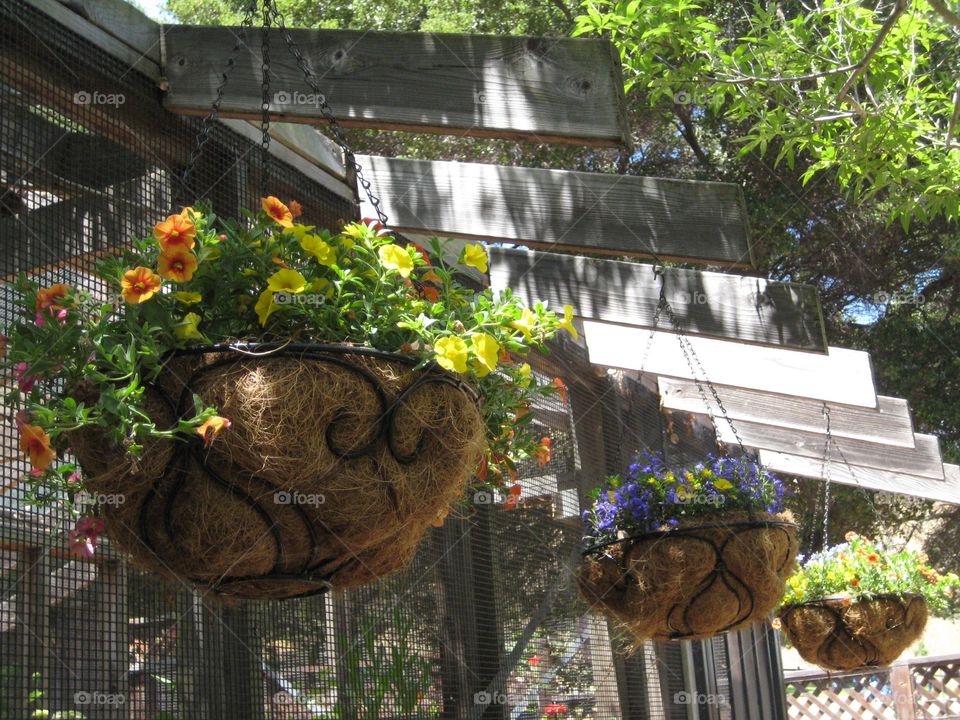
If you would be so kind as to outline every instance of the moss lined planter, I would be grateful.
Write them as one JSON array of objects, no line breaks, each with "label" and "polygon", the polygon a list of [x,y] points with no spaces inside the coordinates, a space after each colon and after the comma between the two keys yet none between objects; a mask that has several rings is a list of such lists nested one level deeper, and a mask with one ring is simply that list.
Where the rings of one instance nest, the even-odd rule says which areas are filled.
[{"label": "moss lined planter", "polygon": [[797,549],[796,526],[784,516],[761,514],[744,519],[704,518],[697,524],[632,537],[596,546],[587,550],[579,570],[578,581],[581,594],[591,607],[619,620],[639,639],[700,639],[738,628],[766,618],[782,597],[786,580],[793,571]]},{"label": "moss lined planter", "polygon": [[829,670],[842,671],[889,665],[922,635],[928,616],[928,604],[920,595],[878,595],[871,599],[852,602],[847,598],[827,598],[784,607],[779,614],[782,630],[804,660]]},{"label": "moss lined planter", "polygon": [[358,347],[330,345],[288,345],[279,349],[260,345],[197,347],[174,355],[156,384],[146,391],[146,408],[159,427],[173,427],[177,417],[190,417],[194,392],[232,423],[207,446],[199,435],[183,440],[148,439],[140,460],[134,465],[95,428],[73,433],[70,442],[94,492],[122,496],[123,504],[102,506],[109,539],[143,568],[184,580],[215,593],[248,598],[288,598],[366,583],[407,564],[431,521],[463,491],[482,447],[484,432],[475,392],[454,375],[432,365],[418,370],[410,357]]}]

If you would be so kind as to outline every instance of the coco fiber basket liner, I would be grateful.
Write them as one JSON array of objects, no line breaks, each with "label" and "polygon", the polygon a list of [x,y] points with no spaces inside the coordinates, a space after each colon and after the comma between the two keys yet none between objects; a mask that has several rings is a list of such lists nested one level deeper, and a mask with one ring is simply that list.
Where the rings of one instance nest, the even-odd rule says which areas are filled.
[{"label": "coco fiber basket liner", "polygon": [[871,599],[853,602],[845,598],[826,598],[783,608],[780,613],[781,626],[787,637],[804,659],[825,669],[839,671],[890,665],[910,645],[922,635],[928,616],[928,607],[924,598],[916,595],[880,595]]},{"label": "coco fiber basket liner", "polygon": [[232,422],[206,448],[200,436],[176,440],[149,438],[135,464],[94,429],[73,433],[70,444],[88,478],[90,491],[123,496],[123,504],[101,506],[109,538],[140,566],[169,577],[177,577],[217,594],[251,598],[290,598],[367,583],[407,564],[430,523],[465,489],[485,436],[475,393],[455,376],[433,365],[415,371],[413,358],[359,347],[327,345],[288,345],[279,349],[245,345],[190,349],[172,357],[155,385],[147,389],[145,407],[158,427],[173,427],[176,417],[190,417],[194,392]]},{"label": "coco fiber basket liner", "polygon": [[738,516],[699,519],[698,523],[606,543],[587,550],[579,570],[578,583],[582,595],[591,607],[620,620],[637,639],[702,639],[764,619],[776,606],[783,593],[786,581],[793,569],[798,549],[795,526],[787,515],[760,514],[748,516],[744,513]]}]

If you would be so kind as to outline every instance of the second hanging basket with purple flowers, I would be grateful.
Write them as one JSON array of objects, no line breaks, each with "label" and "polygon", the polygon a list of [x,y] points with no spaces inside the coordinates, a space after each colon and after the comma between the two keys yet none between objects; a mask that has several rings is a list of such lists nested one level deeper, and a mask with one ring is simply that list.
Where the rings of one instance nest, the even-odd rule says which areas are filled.
[{"label": "second hanging basket with purple flowers", "polygon": [[707,461],[686,469],[669,469],[660,457],[647,455],[630,466],[626,477],[610,477],[605,488],[594,490],[593,506],[583,514],[588,545],[578,575],[579,590],[590,606],[622,622],[637,639],[702,639],[762,620],[779,604],[798,551],[796,529],[789,514],[782,511],[783,487],[781,481],[751,458],[708,457]]}]

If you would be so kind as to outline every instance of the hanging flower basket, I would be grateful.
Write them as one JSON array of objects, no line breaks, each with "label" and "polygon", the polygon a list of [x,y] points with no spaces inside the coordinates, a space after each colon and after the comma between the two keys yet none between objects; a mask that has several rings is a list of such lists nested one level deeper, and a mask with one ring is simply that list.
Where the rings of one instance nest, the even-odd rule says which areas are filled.
[{"label": "hanging flower basket", "polygon": [[849,597],[826,598],[783,608],[779,615],[782,630],[804,660],[829,670],[843,671],[888,665],[898,658],[912,643],[921,637],[928,618],[928,604],[921,595],[881,595],[869,600],[852,601]]},{"label": "hanging flower basket", "polygon": [[[578,578],[581,594],[589,605],[622,622],[636,639],[701,639],[762,620],[778,605],[797,552],[796,528],[788,515],[778,513],[782,489],[778,481],[753,462],[721,458],[682,472],[669,471],[659,459],[648,457],[633,465],[626,480],[615,478],[608,489],[599,493],[592,509],[585,514],[589,537],[594,543],[585,551]],[[723,506],[735,509],[717,512]]]},{"label": "hanging flower basket", "polygon": [[483,426],[474,391],[454,375],[435,366],[417,370],[411,357],[349,346],[303,345],[272,352],[258,345],[238,350],[194,348],[175,357],[148,392],[147,404],[155,421],[169,427],[193,412],[193,394],[230,419],[230,427],[206,447],[203,437],[151,440],[140,458],[132,462],[95,427],[72,433],[71,446],[88,478],[88,490],[106,497],[124,497],[123,504],[104,504],[103,513],[110,539],[142,565],[165,575],[175,575],[224,594],[287,597],[360,584],[406,564],[428,525],[464,490],[482,446]]},{"label": "hanging flower basket", "polygon": [[[70,536],[71,550],[89,557],[101,531],[143,567],[223,595],[281,599],[364,583],[407,564],[428,525],[440,523],[478,468],[492,485],[510,476],[517,460],[535,457],[540,445],[523,418],[533,398],[557,392],[557,386],[537,378],[522,358],[564,329],[574,333],[569,306],[559,315],[540,303],[528,308],[510,294],[467,288],[444,262],[439,240],[428,249],[400,243],[375,223],[350,223],[336,234],[294,221],[301,208],[271,197],[241,221],[217,219],[208,208],[187,208],[155,226],[153,237],[136,239],[126,257],[103,260],[98,269],[108,288],[100,297],[60,284],[43,289],[24,279],[16,287],[22,312],[11,328],[7,362],[18,387],[8,396],[33,470],[27,478],[36,502],[59,503],[81,518]],[[458,261],[485,273],[487,257],[482,245],[467,245]],[[73,454],[80,466],[56,459]]]},{"label": "hanging flower basket", "polygon": [[849,531],[845,542],[810,556],[788,581],[788,589],[778,616],[779,624],[787,638],[805,660],[829,670],[843,671],[888,665],[921,636],[930,613],[946,618],[955,615],[960,601],[960,579],[954,574],[942,574],[927,565],[924,553],[891,549]]}]

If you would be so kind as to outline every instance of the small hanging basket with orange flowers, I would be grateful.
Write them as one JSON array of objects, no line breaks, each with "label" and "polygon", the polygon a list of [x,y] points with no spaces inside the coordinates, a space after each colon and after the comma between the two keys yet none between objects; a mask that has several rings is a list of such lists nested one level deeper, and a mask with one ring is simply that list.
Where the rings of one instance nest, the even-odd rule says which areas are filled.
[{"label": "small hanging basket with orange flowers", "polygon": [[[99,272],[113,292],[102,299],[62,284],[43,289],[22,278],[17,285],[22,314],[10,329],[9,363],[18,383],[7,399],[17,412],[22,448],[34,469],[28,478],[36,497],[53,502],[80,494],[94,500],[95,513],[82,516],[70,539],[77,554],[90,555],[102,530],[139,565],[225,596],[284,599],[368,582],[408,563],[424,533],[463,493],[480,460],[487,476],[507,477],[516,460],[543,458],[550,448],[515,420],[536,396],[558,391],[554,385],[538,381],[522,358],[564,328],[573,332],[569,308],[559,315],[541,304],[526,308],[508,292],[474,291],[459,282],[454,268],[445,265],[439,240],[428,249],[400,242],[373,223],[352,223],[335,233],[297,222],[298,210],[270,197],[242,220],[216,218],[209,207],[187,208],[159,223],[150,237],[135,239],[131,252],[101,262]],[[460,256],[461,263],[485,271],[486,253],[481,245],[469,245]],[[78,462],[55,462],[69,454]]]},{"label": "small hanging basket with orange flowers", "polygon": [[788,589],[778,616],[778,625],[804,660],[829,670],[844,671],[889,665],[923,634],[929,614],[950,618],[960,610],[960,579],[954,574],[941,574],[929,567],[925,554],[904,550],[892,550],[849,531],[844,543],[810,556],[788,581]]},{"label": "small hanging basket with orange flowers", "polygon": [[619,621],[636,640],[702,639],[762,620],[778,605],[797,553],[796,527],[781,508],[783,489],[782,482],[750,458],[712,457],[688,470],[671,470],[658,455],[644,455],[630,466],[626,477],[609,477],[606,488],[595,490],[593,507],[584,512],[587,546],[578,576],[579,589],[587,604]]}]

